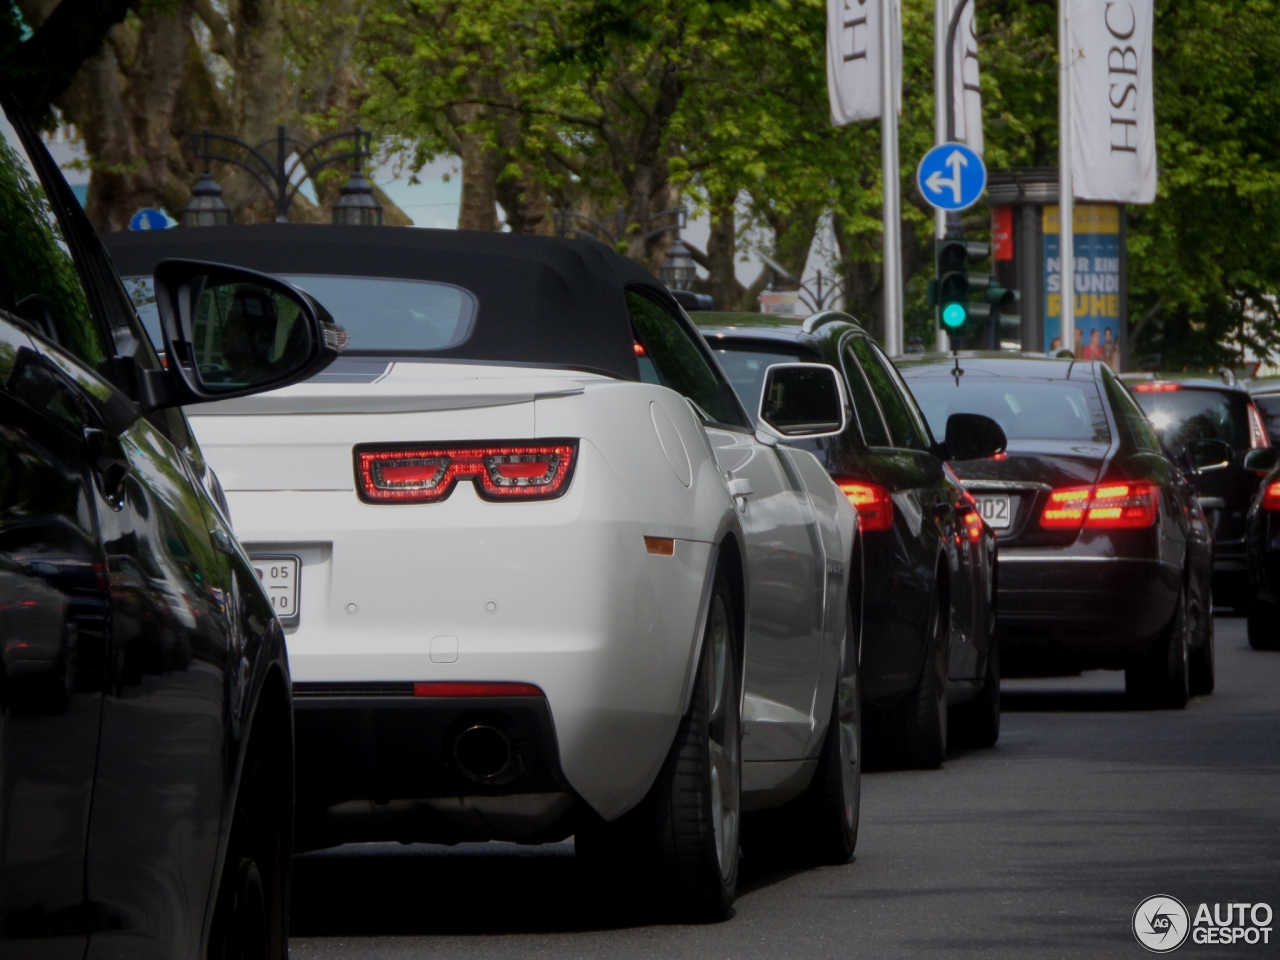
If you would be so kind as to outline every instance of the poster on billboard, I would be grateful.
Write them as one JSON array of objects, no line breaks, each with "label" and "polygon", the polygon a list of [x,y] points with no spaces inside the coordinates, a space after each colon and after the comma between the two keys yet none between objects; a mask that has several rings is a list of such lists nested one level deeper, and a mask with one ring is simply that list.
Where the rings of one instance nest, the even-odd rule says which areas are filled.
[{"label": "poster on billboard", "polygon": [[[1073,217],[1075,262],[1074,293],[1075,341],[1069,348],[1079,360],[1104,360],[1118,373],[1120,366],[1120,207],[1108,204],[1076,204]],[[1061,339],[1061,322],[1063,301],[1059,253],[1059,208],[1055,205],[1043,208],[1044,287],[1045,291],[1044,341],[1051,356],[1064,348]]]}]

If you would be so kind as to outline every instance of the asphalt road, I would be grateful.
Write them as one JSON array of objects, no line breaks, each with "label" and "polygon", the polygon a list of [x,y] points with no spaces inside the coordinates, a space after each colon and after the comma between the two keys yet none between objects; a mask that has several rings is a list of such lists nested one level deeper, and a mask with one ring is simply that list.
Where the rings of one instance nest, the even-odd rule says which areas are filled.
[{"label": "asphalt road", "polygon": [[[1280,654],[1249,650],[1242,619],[1217,620],[1218,690],[1178,713],[1127,710],[1122,675],[1102,672],[1064,680],[1006,681],[1003,731],[996,749],[952,754],[941,771],[872,773],[864,776],[862,823],[856,861],[844,867],[800,871],[745,865],[735,917],[724,923],[704,926],[650,924],[613,918],[577,880],[571,842],[540,847],[482,844],[455,847],[356,845],[300,857],[296,866],[292,951],[294,958],[608,957],[643,958],[1146,957],[1129,930],[1138,902],[1154,894],[1173,894],[1195,912],[1199,903],[1268,902],[1280,916]],[[1184,944],[1178,955],[1280,957],[1276,921],[1269,946]]]}]

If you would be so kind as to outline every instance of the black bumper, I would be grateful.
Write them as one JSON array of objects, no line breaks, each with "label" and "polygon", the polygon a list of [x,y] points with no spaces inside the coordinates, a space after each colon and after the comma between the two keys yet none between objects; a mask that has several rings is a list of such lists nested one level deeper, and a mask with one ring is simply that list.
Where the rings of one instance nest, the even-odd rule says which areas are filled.
[{"label": "black bumper", "polygon": [[1007,675],[1064,672],[1101,668],[1120,669],[1150,650],[1168,627],[1174,615],[1180,590],[1181,570],[1155,560],[1059,555],[1011,550],[1000,553],[998,562],[997,636],[999,640],[1002,670]]},{"label": "black bumper", "polygon": [[[500,837],[503,829],[485,827],[485,810],[507,811],[516,840],[545,823],[548,814],[530,813],[521,820],[518,796],[547,797],[546,810],[562,812],[572,791],[560,767],[555,732],[547,701],[542,697],[413,697],[413,684],[296,684],[294,690],[299,848],[305,849],[358,840],[427,840],[442,842]],[[464,732],[482,727],[499,733],[509,747],[510,762],[494,777],[477,776],[459,759],[458,738]],[[443,799],[459,804],[459,816],[441,815]]]}]

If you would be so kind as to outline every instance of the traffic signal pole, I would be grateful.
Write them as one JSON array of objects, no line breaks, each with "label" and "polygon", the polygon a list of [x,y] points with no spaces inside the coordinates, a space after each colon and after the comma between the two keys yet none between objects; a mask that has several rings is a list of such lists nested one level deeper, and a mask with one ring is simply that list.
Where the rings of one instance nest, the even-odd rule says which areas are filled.
[{"label": "traffic signal pole", "polygon": [[1059,66],[1059,226],[1060,328],[1063,349],[1074,352],[1075,269],[1074,264],[1074,200],[1072,170],[1071,127],[1071,69],[1072,61],[1069,32],[1068,0],[1058,0]]}]

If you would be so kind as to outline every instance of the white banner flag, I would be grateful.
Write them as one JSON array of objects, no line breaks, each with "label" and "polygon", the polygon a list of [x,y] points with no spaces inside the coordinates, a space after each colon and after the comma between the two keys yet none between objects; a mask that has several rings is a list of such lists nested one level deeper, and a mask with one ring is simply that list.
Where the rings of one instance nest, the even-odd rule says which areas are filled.
[{"label": "white banner flag", "polygon": [[893,20],[894,50],[895,106],[901,112],[902,40],[900,0],[828,0],[827,61],[828,90],[833,124],[839,126],[881,116],[880,15],[882,4],[888,3]]},{"label": "white banner flag", "polygon": [[1152,66],[1153,0],[1062,0],[1069,3],[1071,66],[1071,146],[1074,195],[1081,199],[1130,203],[1152,203],[1156,193],[1156,156]]},{"label": "white banner flag", "polygon": [[[980,91],[978,53],[974,4],[971,0],[962,12],[956,31],[954,57],[955,81],[954,91],[955,105],[955,140],[968,146],[981,156],[984,152],[981,96]],[[948,5],[948,23],[956,1],[952,0]]]}]

